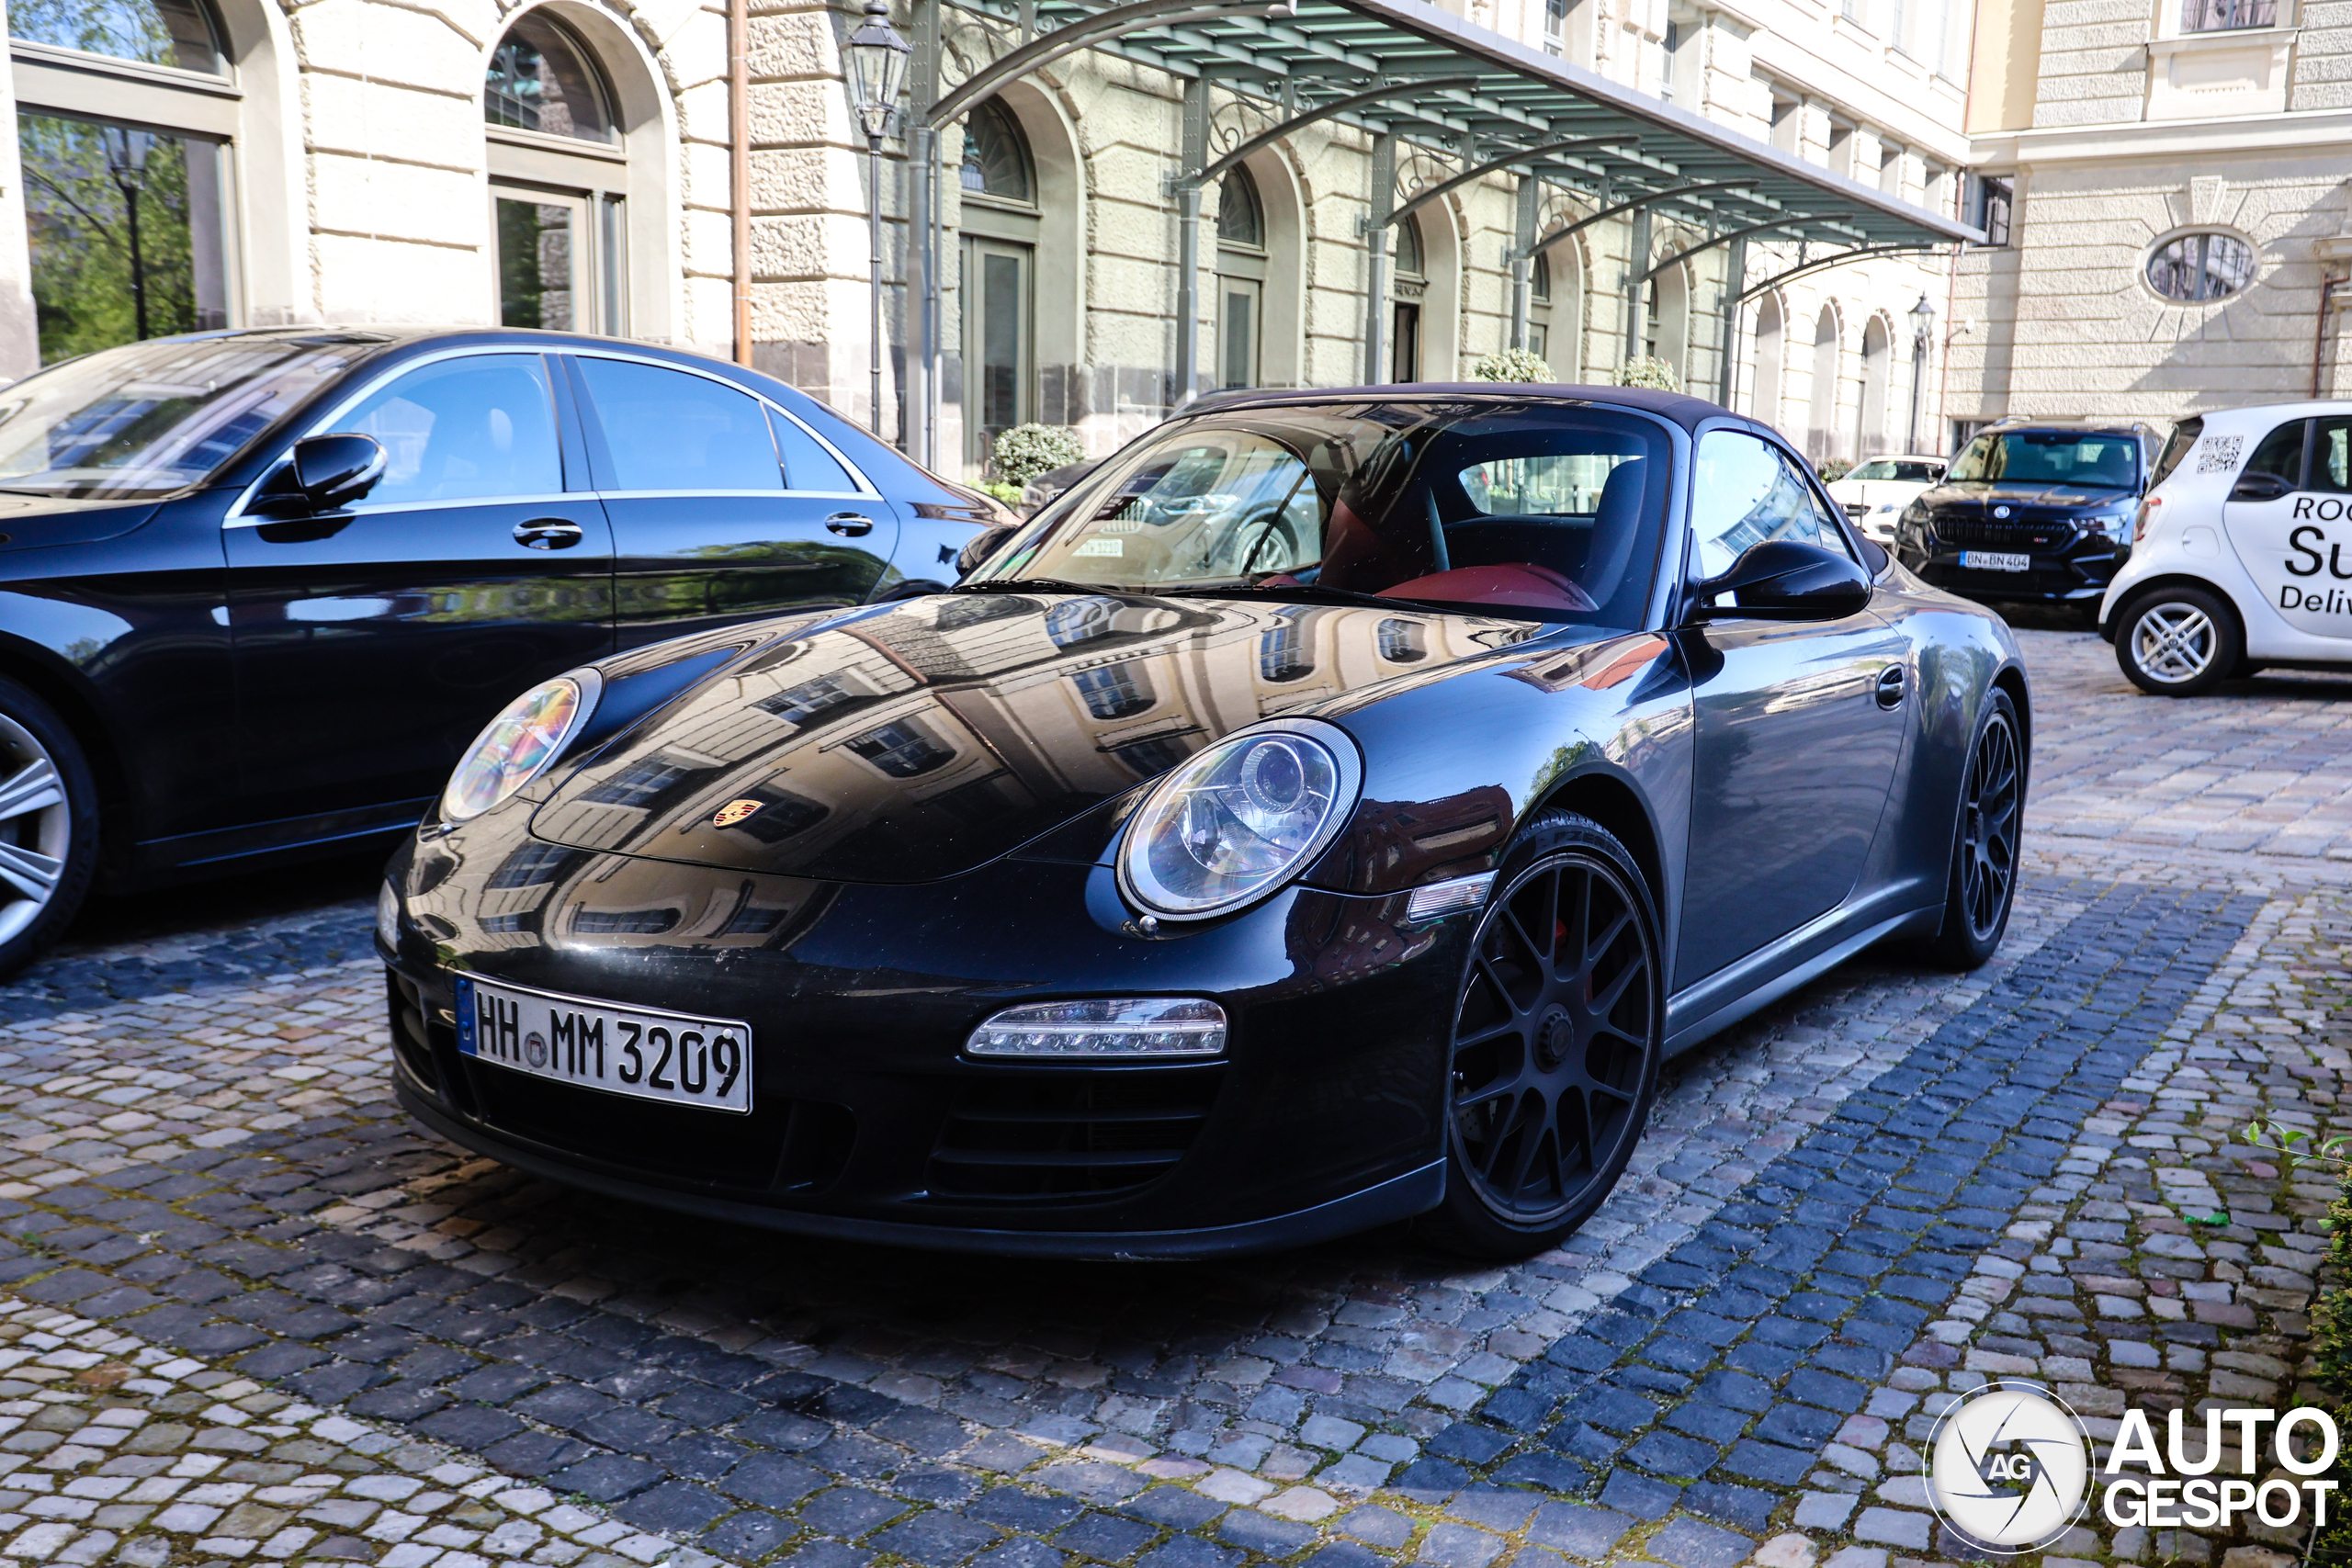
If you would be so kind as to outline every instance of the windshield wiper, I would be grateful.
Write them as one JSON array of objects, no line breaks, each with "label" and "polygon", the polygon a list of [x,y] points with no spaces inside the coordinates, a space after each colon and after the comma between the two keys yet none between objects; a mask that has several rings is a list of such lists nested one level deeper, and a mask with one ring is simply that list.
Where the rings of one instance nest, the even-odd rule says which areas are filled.
[{"label": "windshield wiper", "polygon": [[1066,592],[1093,595],[1139,592],[1144,591],[1118,588],[1102,584],[1090,584],[1052,578],[1016,578],[998,577],[959,583],[948,589],[952,592],[1017,592],[1026,591],[1044,592]]}]

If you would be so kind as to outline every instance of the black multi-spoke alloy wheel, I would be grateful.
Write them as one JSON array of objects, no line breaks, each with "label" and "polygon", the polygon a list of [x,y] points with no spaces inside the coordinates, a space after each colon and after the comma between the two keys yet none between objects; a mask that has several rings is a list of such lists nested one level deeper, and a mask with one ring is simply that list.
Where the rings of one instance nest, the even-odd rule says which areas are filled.
[{"label": "black multi-spoke alloy wheel", "polygon": [[1648,1116],[1661,1056],[1664,1000],[1655,901],[1637,867],[1618,840],[1588,818],[1551,813],[1530,825],[1508,857],[1473,943],[1461,987],[1447,1084],[1448,1177],[1445,1201],[1423,1220],[1425,1233],[1448,1249],[1486,1257],[1522,1257],[1554,1245],[1589,1217],[1619,1180]]},{"label": "black multi-spoke alloy wheel", "polygon": [[89,769],[70,730],[41,698],[12,682],[0,679],[0,979],[17,972],[58,938],[85,897],[96,866],[96,795]]},{"label": "black multi-spoke alloy wheel", "polygon": [[2200,695],[2240,673],[2245,659],[2244,637],[2234,609],[2215,592],[2179,584],[2154,590],[2132,601],[2116,618],[2115,648],[2120,669],[2135,684],[2153,694],[2188,696]]},{"label": "black multi-spoke alloy wheel", "polygon": [[1942,928],[1924,945],[1924,957],[1939,967],[1959,971],[1973,970],[1989,960],[2002,940],[2014,900],[2018,866],[2020,828],[2026,781],[2025,756],[2014,706],[2007,694],[1996,688],[1991,693],[1963,776]]}]

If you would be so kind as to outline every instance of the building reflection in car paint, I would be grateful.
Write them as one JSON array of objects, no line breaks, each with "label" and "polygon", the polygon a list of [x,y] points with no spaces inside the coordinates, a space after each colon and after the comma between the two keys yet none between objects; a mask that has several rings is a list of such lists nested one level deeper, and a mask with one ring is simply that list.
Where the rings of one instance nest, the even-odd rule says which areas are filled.
[{"label": "building reflection in car paint", "polygon": [[[1316,670],[1353,679],[1449,664],[1513,626],[1433,616],[1411,648],[1382,628],[1398,617],[1349,608],[1218,606],[1109,595],[1058,601],[993,595],[947,598],[817,629],[754,655],[727,677],[692,694],[651,751],[623,747],[561,784],[534,821],[539,836],[584,848],[847,880],[916,881],[965,870],[1181,761],[1213,735],[1284,710],[1322,691]],[[1203,688],[1204,671],[1235,668],[1194,656],[1204,647],[1282,629],[1287,636],[1279,680],[1252,661],[1241,667],[1243,689]],[[724,829],[711,821],[724,805],[759,799],[762,807]],[[658,799],[632,796],[642,784],[659,784]]]}]

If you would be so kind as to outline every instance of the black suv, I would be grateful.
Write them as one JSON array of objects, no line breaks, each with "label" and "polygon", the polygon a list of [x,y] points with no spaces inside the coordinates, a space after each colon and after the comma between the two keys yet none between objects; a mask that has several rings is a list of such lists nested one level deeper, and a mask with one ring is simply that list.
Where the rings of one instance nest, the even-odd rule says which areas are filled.
[{"label": "black suv", "polygon": [[2095,609],[2113,574],[2130,556],[2132,519],[2163,438],[2154,428],[2138,420],[2004,419],[1975,434],[1953,460],[1941,483],[1915,498],[1897,523],[1894,552],[1905,566],[1930,583],[1976,599],[2076,603]]}]

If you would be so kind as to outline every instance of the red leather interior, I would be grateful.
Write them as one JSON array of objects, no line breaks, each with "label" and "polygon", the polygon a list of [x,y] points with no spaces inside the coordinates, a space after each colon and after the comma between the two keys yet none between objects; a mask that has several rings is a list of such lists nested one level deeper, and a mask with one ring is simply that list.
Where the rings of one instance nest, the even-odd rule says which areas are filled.
[{"label": "red leather interior", "polygon": [[1466,567],[1417,578],[1380,591],[1379,596],[1417,599],[1450,604],[1491,604],[1587,613],[1596,610],[1594,603],[1575,581],[1557,572],[1537,565],[1517,564]]}]

